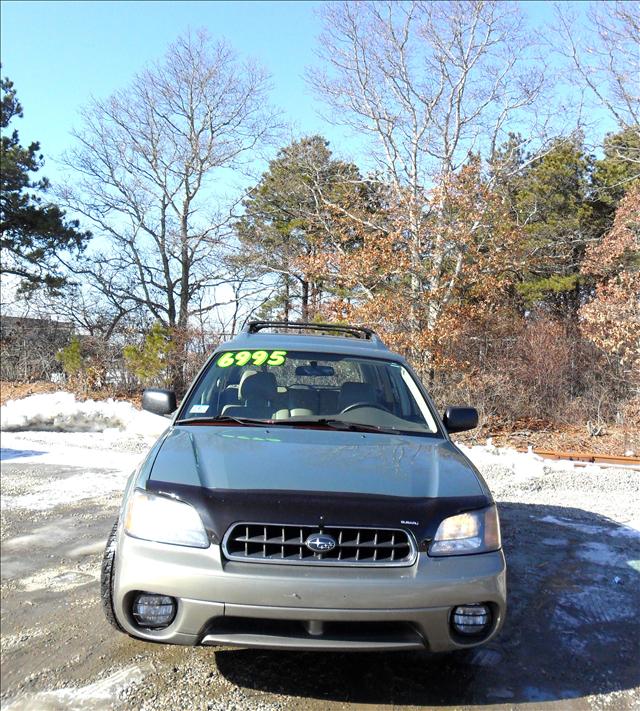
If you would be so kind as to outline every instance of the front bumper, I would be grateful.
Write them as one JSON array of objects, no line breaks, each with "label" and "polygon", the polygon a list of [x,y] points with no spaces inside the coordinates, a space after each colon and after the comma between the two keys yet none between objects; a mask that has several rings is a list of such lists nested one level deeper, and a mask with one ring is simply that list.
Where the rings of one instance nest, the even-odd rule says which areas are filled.
[{"label": "front bumper", "polygon": [[[436,652],[463,648],[486,642],[496,634],[502,625],[506,608],[506,572],[503,551],[485,554],[431,559],[422,552],[413,566],[402,568],[313,567],[231,562],[223,560],[219,546],[197,549],[150,542],[132,538],[121,531],[118,539],[113,597],[115,615],[125,631],[141,639],[176,644],[212,644],[291,649],[358,650],[426,649]],[[174,621],[164,630],[140,629],[130,613],[133,597],[140,590],[172,596],[177,599],[178,609]],[[492,627],[481,639],[460,638],[451,630],[449,618],[453,606],[472,602],[489,603],[493,613]]]}]

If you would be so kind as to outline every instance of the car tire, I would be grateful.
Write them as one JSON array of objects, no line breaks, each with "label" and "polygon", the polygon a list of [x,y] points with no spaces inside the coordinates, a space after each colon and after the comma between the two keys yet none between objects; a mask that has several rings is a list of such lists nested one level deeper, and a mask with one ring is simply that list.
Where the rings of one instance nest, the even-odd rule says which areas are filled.
[{"label": "car tire", "polygon": [[113,609],[113,584],[115,557],[116,538],[118,525],[118,521],[116,521],[108,537],[103,557],[101,571],[101,584],[100,588],[102,605],[105,616],[107,620],[113,627],[119,631],[125,632],[118,622]]}]

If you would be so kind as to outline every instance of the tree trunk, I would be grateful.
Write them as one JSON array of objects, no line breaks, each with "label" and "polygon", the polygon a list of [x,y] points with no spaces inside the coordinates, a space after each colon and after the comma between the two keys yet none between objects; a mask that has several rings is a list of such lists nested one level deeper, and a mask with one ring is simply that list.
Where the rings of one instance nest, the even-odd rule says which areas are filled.
[{"label": "tree trunk", "polygon": [[284,296],[284,320],[288,322],[290,313],[290,281],[289,277],[285,274],[284,281],[284,287],[285,291]]},{"label": "tree trunk", "polygon": [[302,321],[307,321],[309,317],[309,282],[304,280],[302,281],[301,310]]}]

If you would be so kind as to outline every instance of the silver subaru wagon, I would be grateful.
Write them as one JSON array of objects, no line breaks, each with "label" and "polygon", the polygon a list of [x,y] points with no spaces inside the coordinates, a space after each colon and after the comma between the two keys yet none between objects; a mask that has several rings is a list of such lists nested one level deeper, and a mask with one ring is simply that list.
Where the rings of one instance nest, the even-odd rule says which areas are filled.
[{"label": "silver subaru wagon", "polygon": [[506,607],[506,574],[496,507],[482,476],[450,440],[449,434],[477,426],[475,409],[450,407],[441,419],[424,388],[404,358],[391,352],[370,329],[347,326],[253,321],[238,337],[216,349],[177,408],[175,394],[166,390],[145,390],[142,405],[154,413],[171,416],[171,423],[128,482],[119,519],[112,530],[103,559],[101,590],[106,617],[118,629],[143,640],[169,643],[322,650],[454,650],[481,644],[492,638],[503,624]]}]

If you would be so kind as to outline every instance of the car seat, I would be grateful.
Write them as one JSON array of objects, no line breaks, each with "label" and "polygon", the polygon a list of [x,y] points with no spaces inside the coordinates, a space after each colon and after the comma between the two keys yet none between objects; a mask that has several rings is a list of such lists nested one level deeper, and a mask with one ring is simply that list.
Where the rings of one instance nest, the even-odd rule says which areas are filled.
[{"label": "car seat", "polygon": [[276,408],[275,403],[277,396],[277,386],[275,377],[272,373],[264,372],[247,372],[241,378],[238,390],[240,405],[226,405],[222,410],[221,415],[267,419],[271,419]]},{"label": "car seat", "polygon": [[310,388],[298,387],[294,385],[289,387],[288,392],[288,409],[292,410],[303,410],[308,411],[304,414],[318,414],[319,410],[319,396],[318,392]]},{"label": "car seat", "polygon": [[373,406],[377,405],[377,395],[373,386],[367,383],[349,381],[344,383],[341,387],[338,399],[337,409],[337,413],[341,413],[347,406],[359,403],[369,404]]},{"label": "car seat", "polygon": [[[232,375],[233,380],[230,380],[225,389],[219,394],[218,407],[219,410],[223,410],[227,405],[232,405],[237,406],[241,404],[239,394],[240,383],[249,376],[256,373],[256,370],[249,369],[242,372],[238,381],[238,374],[234,373]],[[241,369],[235,369],[238,371]]]}]

